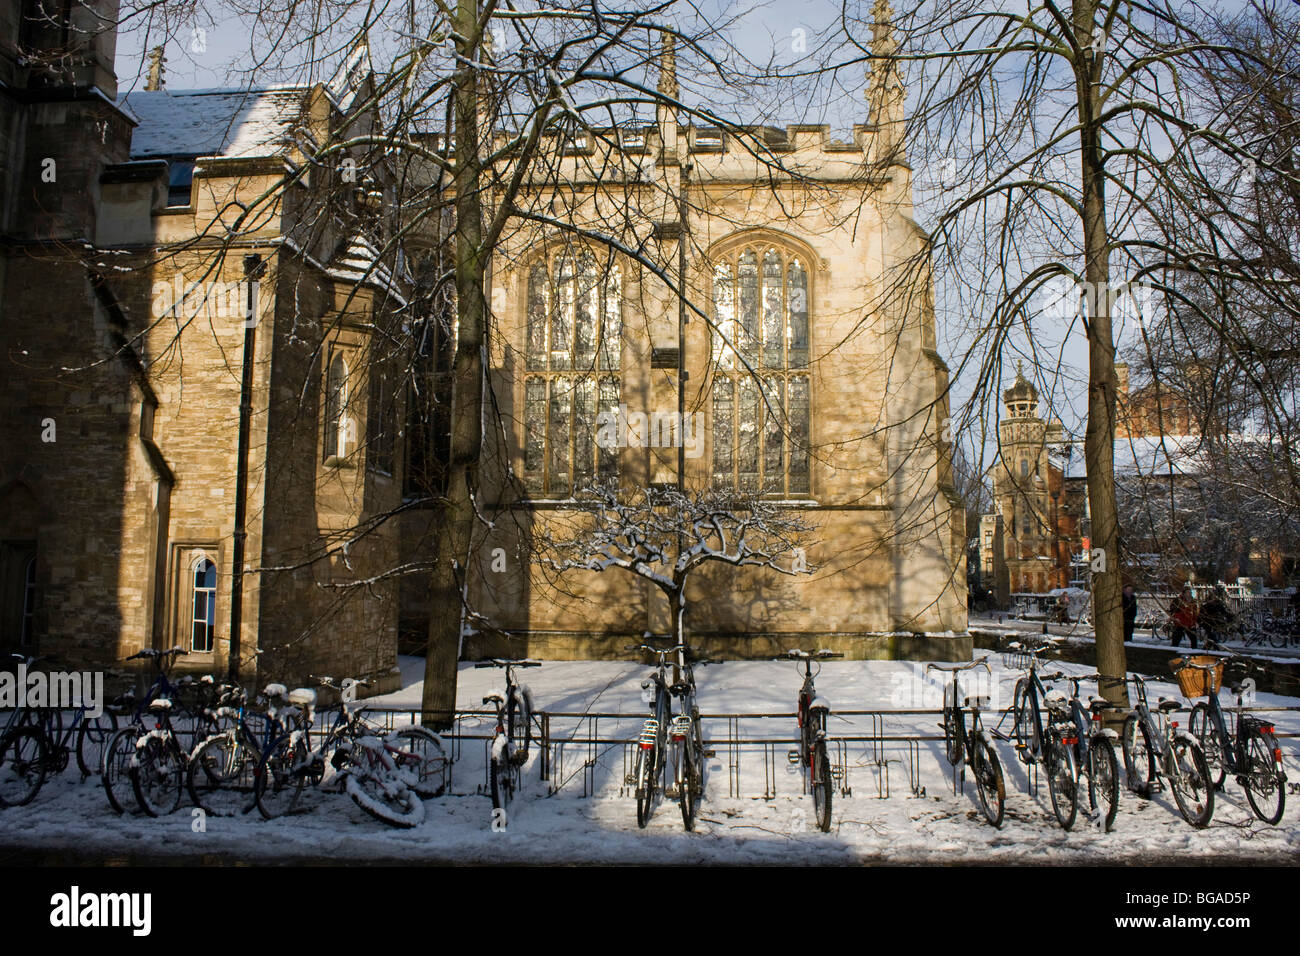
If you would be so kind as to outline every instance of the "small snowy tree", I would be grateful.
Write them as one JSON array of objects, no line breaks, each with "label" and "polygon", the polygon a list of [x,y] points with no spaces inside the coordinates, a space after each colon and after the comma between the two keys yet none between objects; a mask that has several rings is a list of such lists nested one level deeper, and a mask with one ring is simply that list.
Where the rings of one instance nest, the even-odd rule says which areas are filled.
[{"label": "small snowy tree", "polygon": [[788,576],[812,573],[805,553],[812,527],[799,512],[752,494],[711,490],[688,495],[675,488],[646,488],[629,497],[620,497],[617,488],[600,484],[578,495],[584,511],[574,532],[565,538],[553,532],[539,538],[537,562],[558,572],[576,569],[595,571],[620,568],[648,580],[664,593],[671,609],[674,644],[685,640],[686,590],[690,575],[709,561],[740,567],[764,567]]}]

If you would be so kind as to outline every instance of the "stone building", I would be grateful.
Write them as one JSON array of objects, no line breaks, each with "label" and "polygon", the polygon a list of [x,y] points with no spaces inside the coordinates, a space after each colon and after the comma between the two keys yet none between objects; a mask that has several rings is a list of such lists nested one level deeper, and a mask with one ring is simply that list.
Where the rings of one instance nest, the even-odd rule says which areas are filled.
[{"label": "stone building", "polygon": [[407,277],[389,256],[373,184],[340,191],[322,170],[305,171],[305,150],[364,124],[364,72],[316,86],[247,91],[138,92],[117,100],[111,31],[85,29],[88,11],[112,24],[115,3],[70,4],[72,25],[62,32],[34,28],[31,18],[49,12],[34,2],[0,20],[3,198],[0,265],[0,346],[5,414],[0,425],[0,638],[6,647],[58,654],[89,665],[110,666],[140,648],[182,646],[186,669],[226,672],[235,653],[241,676],[303,681],[309,673],[372,676],[377,688],[396,684],[396,586],[383,581],[359,586],[397,563],[397,531],[381,523],[362,536],[354,530],[400,504],[396,439],[404,409],[371,337],[399,320]]},{"label": "stone building", "polygon": [[[854,656],[951,657],[967,654],[964,518],[951,484],[946,365],[937,352],[926,238],[912,218],[911,173],[901,141],[903,90],[891,73],[870,82],[871,124],[857,125],[849,142],[834,141],[825,125],[745,130],[770,152],[757,158],[736,132],[682,122],[662,105],[653,124],[588,132],[575,140],[558,140],[519,205],[539,219],[556,210],[591,235],[616,232],[626,247],[646,250],[657,270],[523,217],[494,258],[491,295],[496,330],[491,357],[494,402],[504,413],[483,495],[497,514],[479,549],[472,601],[495,628],[466,642],[467,655],[511,652],[546,657],[617,657],[631,637],[668,631],[667,610],[656,588],[621,572],[568,571],[557,578],[537,562],[532,542],[579,513],[573,499],[585,481],[616,480],[624,491],[665,484],[759,492],[804,511],[816,528],[807,552],[815,574],[797,577],[720,567],[703,574],[688,591],[688,631],[694,644],[718,655],[762,656],[782,647],[833,647]],[[660,89],[672,96],[676,83],[670,51],[661,64]],[[597,439],[601,421],[618,423],[615,448]],[[886,22],[876,32],[879,52],[893,41]],[[689,291],[684,309],[671,284]]]},{"label": "stone building", "polygon": [[[185,647],[184,667],[266,680],[368,674],[378,690],[394,686],[399,631],[415,650],[428,624],[427,578],[395,569],[428,567],[435,510],[416,506],[436,492],[444,442],[447,339],[413,301],[419,261],[438,245],[437,229],[394,241],[392,171],[344,154],[308,163],[312,150],[372,124],[365,59],[352,55],[331,83],[257,90],[150,90],[117,97],[111,30],[34,28],[38,0],[0,14],[0,363],[0,642],[105,667],[142,648]],[[903,90],[891,73],[872,81],[869,123],[839,143],[821,125],[751,129],[770,155],[757,161],[732,132],[690,125],[662,108],[653,124],[552,141],[558,174],[532,177],[521,203],[590,226],[615,222],[657,265],[654,270],[520,219],[494,256],[492,269],[491,408],[479,503],[488,518],[474,552],[471,604],[495,630],[465,643],[470,658],[500,648],[547,657],[617,656],[629,637],[664,629],[664,607],[632,580],[574,573],[557,582],[542,575],[527,548],[539,523],[563,519],[584,479],[614,478],[626,489],[669,483],[759,491],[805,512],[817,529],[806,556],[815,573],[798,579],[718,573],[697,581],[689,627],[696,641],[721,653],[762,654],[778,646],[834,646],[856,656],[950,657],[967,654],[963,510],[953,494],[948,445],[947,368],[937,352],[926,238],[912,219],[911,176],[901,141]],[[115,0],[76,0],[66,16],[112,23]],[[600,411],[627,424],[614,446],[594,439]],[[666,56],[661,83],[675,82]]]}]

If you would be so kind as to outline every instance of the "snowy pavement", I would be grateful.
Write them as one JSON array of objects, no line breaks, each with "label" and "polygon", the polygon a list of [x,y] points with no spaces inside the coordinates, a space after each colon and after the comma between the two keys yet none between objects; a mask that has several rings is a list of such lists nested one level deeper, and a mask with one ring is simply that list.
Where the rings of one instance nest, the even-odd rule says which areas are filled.
[{"label": "snowy pavement", "polygon": [[[541,781],[538,747],[530,751],[523,792],[511,806],[506,829],[493,830],[489,798],[476,792],[484,777],[484,742],[463,739],[449,795],[426,801],[426,819],[412,831],[392,829],[368,817],[344,795],[312,793],[307,813],[268,822],[257,816],[209,819],[200,833],[188,806],[167,818],[119,817],[111,811],[96,777],[81,783],[73,769],[48,782],[32,805],[0,811],[0,856],[48,853],[64,862],[84,855],[97,860],[148,861],[171,858],[267,862],[676,863],[1012,863],[1016,862],[1293,863],[1300,855],[1300,796],[1292,795],[1279,827],[1255,821],[1240,788],[1229,778],[1209,829],[1196,832],[1181,819],[1167,793],[1145,802],[1124,791],[1113,833],[1102,833],[1082,816],[1069,834],[1056,825],[1044,780],[1032,794],[1010,744],[998,744],[1007,782],[1006,822],[1000,831],[987,825],[978,811],[971,782],[955,796],[940,739],[918,742],[913,761],[906,741],[845,743],[848,796],[835,793],[831,833],[817,832],[799,771],[785,760],[796,722],[790,717],[738,719],[733,731],[753,742],[730,747],[727,719],[707,719],[704,732],[715,754],[707,763],[706,794],[695,833],[684,833],[676,801],[661,801],[645,831],[636,827],[634,798],[623,788],[624,746],[570,742],[556,749],[551,783]],[[913,662],[829,662],[824,664],[816,686],[832,707],[832,737],[939,735],[936,715],[844,716],[854,710],[938,708],[943,688],[938,675]],[[550,728],[556,739],[633,737],[645,714],[639,687],[648,665],[616,662],[550,662],[524,673],[539,711],[610,714],[598,720],[554,717]],[[704,713],[792,713],[800,680],[792,663],[729,662],[698,669],[699,701]],[[463,710],[480,710],[483,695],[500,687],[502,672],[462,665],[457,701]],[[993,654],[994,678],[982,681],[971,671],[965,691],[992,694],[994,706],[1005,707],[1017,673]],[[405,689],[372,702],[379,708],[417,706],[421,660],[403,659]],[[1300,740],[1282,741],[1289,779],[1300,782]],[[1300,732],[1300,712],[1273,713],[1279,732]],[[1260,694],[1259,706],[1297,706],[1300,700]],[[462,721],[465,735],[488,733],[486,718]],[[1151,686],[1154,694],[1178,695],[1173,683]],[[908,773],[918,774],[924,796],[913,795]],[[881,800],[886,781],[877,760],[883,751],[889,796]],[[1071,674],[1088,668],[1065,664]]]}]

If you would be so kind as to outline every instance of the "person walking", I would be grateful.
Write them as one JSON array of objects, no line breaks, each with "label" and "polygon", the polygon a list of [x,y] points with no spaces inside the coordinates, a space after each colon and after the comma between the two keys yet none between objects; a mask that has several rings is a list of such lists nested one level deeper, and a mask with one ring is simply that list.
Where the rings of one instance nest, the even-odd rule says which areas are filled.
[{"label": "person walking", "polygon": [[1227,603],[1226,589],[1219,583],[1199,611],[1199,622],[1204,630],[1208,646],[1211,641],[1220,644],[1225,641],[1232,627],[1233,615]]},{"label": "person walking", "polygon": [[1172,627],[1171,644],[1174,648],[1180,646],[1183,636],[1189,637],[1191,649],[1198,649],[1196,631],[1198,617],[1198,608],[1190,587],[1185,586],[1170,605],[1169,612]]},{"label": "person walking", "polygon": [[1130,584],[1124,587],[1122,593],[1122,606],[1124,633],[1124,643],[1132,642],[1137,612],[1137,600],[1134,587]]}]

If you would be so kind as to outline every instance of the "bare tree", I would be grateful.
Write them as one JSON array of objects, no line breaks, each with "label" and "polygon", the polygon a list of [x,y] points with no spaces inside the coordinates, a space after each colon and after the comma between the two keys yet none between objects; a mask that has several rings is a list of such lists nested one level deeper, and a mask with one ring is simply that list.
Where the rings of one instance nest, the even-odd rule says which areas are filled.
[{"label": "bare tree", "polygon": [[808,537],[813,527],[796,511],[778,506],[757,495],[707,491],[689,494],[674,488],[647,488],[631,498],[611,485],[597,485],[578,496],[583,506],[571,536],[547,535],[539,540],[536,561],[555,571],[583,570],[597,572],[618,568],[650,582],[664,594],[671,610],[673,644],[686,641],[687,590],[693,573],[712,563],[741,568],[762,568],[786,575],[810,574],[814,569],[807,564]]}]

